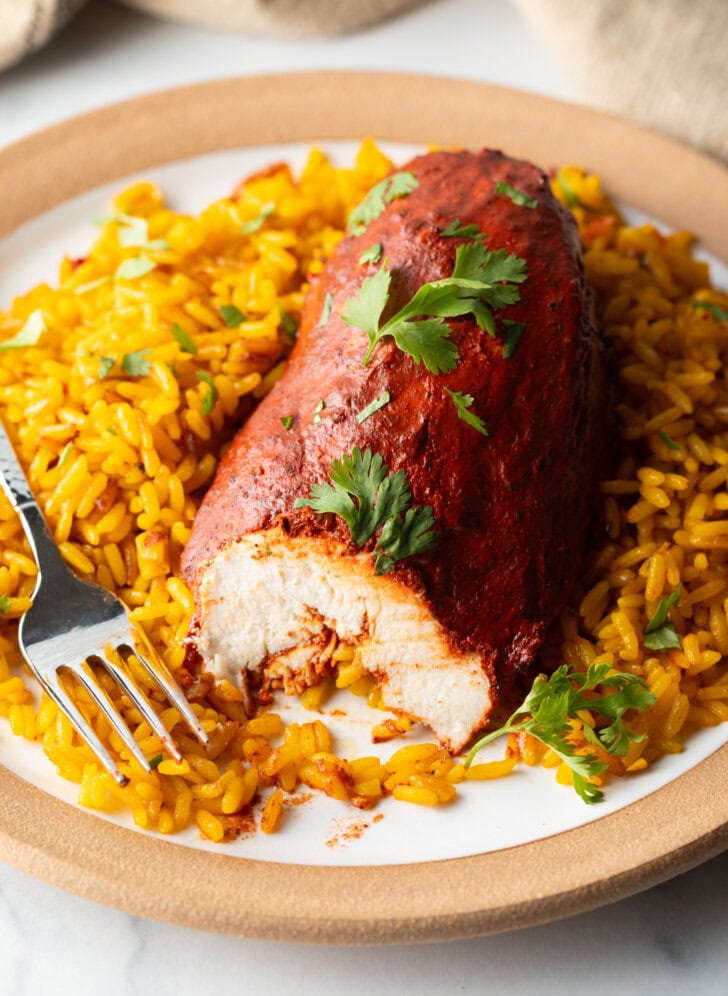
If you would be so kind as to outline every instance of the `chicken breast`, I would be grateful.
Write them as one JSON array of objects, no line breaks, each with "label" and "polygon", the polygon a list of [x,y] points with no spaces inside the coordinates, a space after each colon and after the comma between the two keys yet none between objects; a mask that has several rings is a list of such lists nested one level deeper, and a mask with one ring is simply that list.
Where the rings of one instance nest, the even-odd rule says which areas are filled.
[{"label": "chicken breast", "polygon": [[[264,684],[299,692],[330,669],[332,651],[339,641],[354,647],[360,664],[377,678],[385,704],[430,725],[442,744],[457,752],[487,721],[493,705],[533,662],[549,624],[563,607],[577,570],[585,540],[605,418],[603,346],[595,328],[575,225],[551,194],[546,176],[532,165],[486,150],[476,154],[439,152],[419,157],[401,169],[416,178],[415,189],[394,198],[354,236],[344,238],[306,297],[299,337],[284,375],[236,436],[199,511],[182,566],[196,598],[196,615],[188,638],[209,671],[232,680],[249,671],[263,676]],[[494,308],[495,336],[469,315],[448,319],[450,338],[459,351],[454,369],[432,374],[387,336],[380,340],[365,366],[368,335],[350,321],[351,301],[361,295],[363,281],[385,267],[392,275],[383,321],[412,299],[422,285],[452,276],[458,247],[484,238],[489,250],[505,250],[525,261],[526,274],[513,303]],[[412,506],[432,509],[437,544],[381,568],[382,530],[357,545],[342,514],[322,514],[310,505],[313,487],[329,480],[333,463],[356,453],[380,456],[390,474],[405,473]],[[362,422],[362,412],[376,399],[389,401]],[[476,415],[488,429],[485,436],[464,415]],[[381,248],[367,255],[380,261],[360,263],[361,253],[373,246]],[[517,347],[508,332],[521,334]]]}]

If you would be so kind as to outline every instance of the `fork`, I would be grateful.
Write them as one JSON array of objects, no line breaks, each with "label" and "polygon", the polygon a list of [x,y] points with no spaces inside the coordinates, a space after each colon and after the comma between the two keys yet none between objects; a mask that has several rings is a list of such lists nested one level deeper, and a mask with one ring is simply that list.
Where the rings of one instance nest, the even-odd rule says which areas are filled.
[{"label": "fork", "polygon": [[4,427],[0,421],[0,484],[17,512],[39,569],[31,607],[19,621],[20,649],[29,667],[45,691],[88,744],[106,769],[121,787],[129,781],[61,683],[61,673],[67,670],[84,688],[142,768],[151,772],[151,766],[107,692],[99,683],[91,665],[100,665],[120,687],[160,739],[164,747],[177,762],[182,762],[182,756],[175,742],[127,666],[124,654],[133,654],[179,712],[200,741],[207,747],[208,738],[180,688],[165,665],[151,647],[142,631],[132,623],[125,605],[114,595],[96,584],[81,580],[72,573],[61,556],[27,481]]}]

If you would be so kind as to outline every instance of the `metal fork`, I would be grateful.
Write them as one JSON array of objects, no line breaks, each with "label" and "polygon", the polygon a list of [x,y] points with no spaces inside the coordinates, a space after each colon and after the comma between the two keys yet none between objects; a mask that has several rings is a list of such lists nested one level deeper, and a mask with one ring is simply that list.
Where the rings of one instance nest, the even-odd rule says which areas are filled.
[{"label": "metal fork", "polygon": [[150,765],[113,702],[94,674],[91,664],[101,665],[118,684],[149,724],[171,756],[179,762],[182,757],[174,740],[125,664],[124,654],[133,654],[180,713],[200,741],[207,747],[208,738],[181,690],[164,664],[152,649],[142,631],[131,622],[126,607],[116,596],[97,585],[77,579],[63,560],[30,488],[5,430],[0,421],[0,483],[19,516],[39,569],[32,606],[21,619],[19,626],[20,648],[29,667],[43,688],[87,743],[119,785],[127,785],[127,778],[63,686],[59,675],[66,669],[82,685],[142,768],[151,771]]}]

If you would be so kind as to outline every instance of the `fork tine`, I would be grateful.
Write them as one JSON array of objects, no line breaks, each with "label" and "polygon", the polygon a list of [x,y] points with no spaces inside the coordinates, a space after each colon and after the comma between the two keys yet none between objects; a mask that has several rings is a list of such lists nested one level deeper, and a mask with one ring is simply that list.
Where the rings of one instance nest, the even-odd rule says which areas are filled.
[{"label": "fork tine", "polygon": [[70,697],[62,687],[58,674],[54,672],[52,677],[34,670],[35,675],[46,692],[72,724],[77,732],[81,735],[109,773],[121,788],[126,786],[129,780],[120,770],[117,764],[106,748]]},{"label": "fork tine", "polygon": [[164,747],[179,764],[184,759],[173,738],[150,703],[146,695],[129,672],[114,659],[114,652],[107,647],[105,651],[95,655],[103,666],[122,688],[132,702],[139,710],[150,726],[159,737]]},{"label": "fork tine", "polygon": [[129,728],[119,713],[111,698],[99,684],[88,663],[84,661],[80,666],[71,668],[72,672],[76,678],[80,682],[117,733],[129,751],[144,770],[151,772],[151,766]]},{"label": "fork tine", "polygon": [[[182,715],[199,740],[205,747],[209,746],[209,739],[179,686],[169,671],[166,665],[149,646],[141,634],[135,633],[134,645],[130,648],[161,689]],[[153,658],[154,664],[150,663]]]}]

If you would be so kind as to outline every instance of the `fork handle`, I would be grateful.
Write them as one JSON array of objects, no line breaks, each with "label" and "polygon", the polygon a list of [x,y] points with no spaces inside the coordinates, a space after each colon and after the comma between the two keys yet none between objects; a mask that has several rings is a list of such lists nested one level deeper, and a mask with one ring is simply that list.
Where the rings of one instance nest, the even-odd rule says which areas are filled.
[{"label": "fork handle", "polygon": [[41,573],[48,579],[51,575],[60,579],[70,573],[49,530],[40,508],[36,501],[4,427],[0,421],[0,483],[12,506],[17,512]]}]

